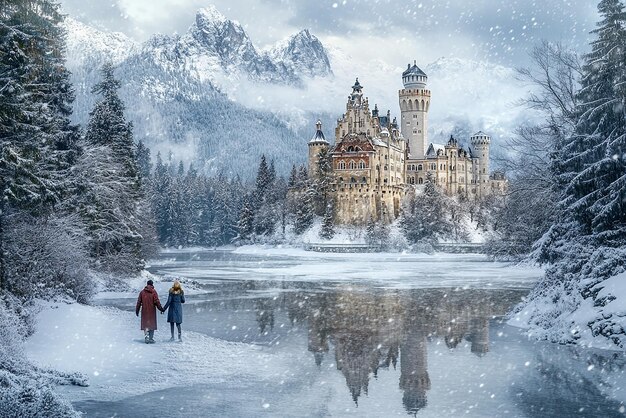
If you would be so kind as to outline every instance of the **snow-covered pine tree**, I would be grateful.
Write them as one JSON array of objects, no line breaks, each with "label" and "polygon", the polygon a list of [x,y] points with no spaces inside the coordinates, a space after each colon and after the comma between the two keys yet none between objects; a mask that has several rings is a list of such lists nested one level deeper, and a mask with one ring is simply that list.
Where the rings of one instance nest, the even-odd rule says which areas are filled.
[{"label": "snow-covered pine tree", "polygon": [[[580,327],[589,327],[593,336],[603,335],[622,348],[626,342],[626,333],[621,325],[621,319],[609,313],[603,313],[601,309],[615,297],[622,297],[619,293],[596,299],[604,280],[624,271],[624,260],[626,256],[626,212],[624,207],[626,194],[625,173],[624,136],[626,132],[625,105],[626,62],[624,58],[626,50],[626,20],[623,3],[617,0],[601,0],[598,6],[601,19],[593,33],[597,37],[591,44],[591,52],[585,56],[573,134],[557,142],[551,169],[557,179],[557,190],[560,196],[558,220],[536,244],[539,261],[549,264],[544,278],[531,293],[528,304],[518,309],[526,309],[528,322],[547,337],[559,341],[571,341],[580,337]],[[572,314],[583,304],[597,312],[597,318],[576,324]]]},{"label": "snow-covered pine tree", "polygon": [[316,192],[310,187],[305,187],[297,196],[294,200],[294,232],[299,236],[312,226],[315,215],[314,210],[314,201],[313,197]]},{"label": "snow-covered pine tree", "polygon": [[252,238],[254,231],[254,212],[252,202],[251,204],[248,197],[245,201],[241,210],[238,223],[238,237],[240,241],[246,241]]},{"label": "snow-covered pine tree", "polygon": [[329,202],[329,193],[332,186],[332,165],[329,152],[327,148],[322,148],[317,156],[316,169],[317,174],[315,178],[313,187],[315,192],[314,199],[315,210],[317,215],[324,216]]},{"label": "snow-covered pine tree", "polygon": [[335,234],[334,225],[334,203],[332,199],[329,199],[326,208],[322,223],[321,229],[319,233],[320,237],[328,240],[332,239]]},{"label": "snow-covered pine tree", "polygon": [[406,238],[409,243],[419,243],[426,242],[432,244],[440,239],[451,238],[454,231],[454,227],[450,219],[449,209],[446,204],[446,198],[436,185],[432,175],[428,172],[424,186],[424,191],[419,194],[414,192],[409,194],[405,199],[403,206],[402,215],[400,222],[402,230]]},{"label": "snow-covered pine tree", "polygon": [[109,62],[101,68],[102,81],[94,86],[93,92],[102,96],[91,111],[85,138],[86,153],[91,154],[92,164],[99,166],[101,172],[97,173],[85,166],[86,171],[84,187],[90,191],[82,203],[82,213],[88,226],[91,254],[101,267],[107,270],[119,270],[129,272],[139,271],[144,264],[141,252],[141,240],[138,208],[138,204],[141,200],[140,179],[136,161],[131,125],[124,116],[124,105],[118,95],[120,82],[114,78],[114,67]]},{"label": "snow-covered pine tree", "polygon": [[297,185],[298,177],[298,173],[295,164],[292,167],[289,177],[288,182],[288,187],[291,188],[295,188]]},{"label": "snow-covered pine tree", "polygon": [[598,38],[591,43],[592,51],[584,57],[583,75],[579,97],[579,117],[574,133],[559,150],[559,177],[565,186],[563,203],[567,206],[567,212],[579,223],[583,234],[599,234],[598,238],[611,240],[617,236],[625,237],[626,213],[623,207],[626,194],[626,161],[625,157],[626,113],[626,63],[624,59],[626,52],[626,17],[623,4],[617,0],[604,0],[599,3],[598,9],[602,19],[598,24],[598,28],[592,31]]},{"label": "snow-covered pine tree", "polygon": [[144,144],[142,140],[139,140],[136,146],[135,150],[136,162],[139,172],[142,183],[148,183],[151,175],[152,169],[151,156],[150,149]]},{"label": "snow-covered pine tree", "polygon": [[173,190],[172,179],[168,165],[164,164],[160,152],[157,154],[152,186],[152,206],[155,217],[157,235],[161,244],[167,244],[171,241],[172,233],[172,215],[170,202],[172,198],[171,194]]},{"label": "snow-covered pine tree", "polygon": [[259,166],[256,181],[256,187],[254,195],[255,202],[255,212],[254,216],[255,224],[254,230],[257,235],[271,235],[274,231],[276,223],[278,219],[275,206],[275,197],[273,190],[276,176],[273,161],[268,168],[265,155],[262,155]]},{"label": "snow-covered pine tree", "polygon": [[[61,240],[69,234],[74,236],[79,248],[83,243],[80,239],[80,226],[64,218],[71,217],[69,196],[76,191],[75,177],[71,169],[77,153],[78,128],[70,123],[71,105],[74,97],[68,71],[65,67],[65,38],[61,26],[62,17],[57,2],[44,0],[0,2],[0,135],[0,289],[10,288],[12,283],[38,283],[32,290],[41,289],[61,283],[71,274],[66,268],[74,256],[77,266],[83,261],[79,254],[64,253],[66,259],[56,258],[56,263],[50,263],[47,276],[55,276],[56,284],[50,283],[29,268],[32,262],[27,256],[37,251],[46,255],[55,251],[55,237]],[[35,221],[54,214],[55,222],[50,222],[46,228],[50,233],[51,240],[15,247],[5,234],[9,233],[16,237],[21,234],[17,229],[29,226],[18,221],[28,216],[35,217]],[[83,280],[88,282],[88,275],[83,275]],[[17,251],[24,257],[17,257]]]}]

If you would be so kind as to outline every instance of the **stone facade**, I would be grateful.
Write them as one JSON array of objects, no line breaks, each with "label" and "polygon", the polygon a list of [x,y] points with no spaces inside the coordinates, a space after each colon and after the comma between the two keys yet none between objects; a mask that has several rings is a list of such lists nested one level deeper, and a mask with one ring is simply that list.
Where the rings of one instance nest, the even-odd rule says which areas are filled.
[{"label": "stone facade", "polygon": [[431,102],[431,92],[426,88],[427,76],[415,63],[402,74],[404,88],[399,91],[399,102],[401,113],[401,122],[399,127],[396,118],[391,119],[390,111],[381,117],[377,106],[370,110],[368,99],[363,96],[363,87],[357,79],[348,98],[346,111],[338,121],[335,130],[335,144],[331,145],[325,138],[319,120],[315,136],[309,143],[309,176],[314,177],[317,171],[316,166],[320,151],[326,148],[331,158],[333,174],[332,192],[335,203],[336,222],[342,224],[363,224],[373,220],[390,222],[399,215],[401,201],[409,187],[421,187],[429,175],[447,195],[464,195],[469,198],[480,199],[494,193],[503,193],[506,189],[506,180],[502,174],[489,172],[490,136],[480,131],[470,138],[471,148],[464,149],[453,136],[445,145],[428,143],[428,113]]}]

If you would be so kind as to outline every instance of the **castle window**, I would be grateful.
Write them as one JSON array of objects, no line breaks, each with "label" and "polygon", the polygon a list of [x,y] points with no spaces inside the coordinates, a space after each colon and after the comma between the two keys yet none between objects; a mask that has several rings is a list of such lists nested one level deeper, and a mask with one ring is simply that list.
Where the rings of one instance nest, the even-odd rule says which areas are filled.
[{"label": "castle window", "polygon": [[412,117],[414,118],[412,119],[417,119],[417,115],[414,114]]},{"label": "castle window", "polygon": [[388,183],[388,179],[385,178],[384,181],[385,184]]},{"label": "castle window", "polygon": [[487,172],[485,170],[487,169],[483,168],[483,173]]},{"label": "castle window", "polygon": [[361,160],[360,160],[358,164],[359,169],[364,169],[366,168],[366,164],[365,161]]},{"label": "castle window", "polygon": [[366,177],[362,177],[361,182],[363,183],[367,183],[367,178]]},{"label": "castle window", "polygon": [[423,184],[423,178],[419,177],[421,178],[418,178],[418,184]]},{"label": "castle window", "polygon": [[417,170],[420,171],[424,168],[423,167],[420,163],[417,167]]},{"label": "castle window", "polygon": [[349,146],[347,150],[348,153],[351,153],[355,151],[354,147],[353,146]]},{"label": "castle window", "polygon": [[413,134],[417,134],[417,129],[413,129]]},{"label": "castle window", "polygon": [[340,182],[338,183],[343,183],[343,178],[341,177],[339,177],[338,181]]},{"label": "castle window", "polygon": [[410,184],[414,184],[415,182],[415,181],[414,177],[410,176],[412,177],[409,177],[409,182]]},{"label": "castle window", "polygon": [[348,165],[348,167],[350,170],[354,170],[356,167],[356,165],[354,161],[350,161]]},{"label": "castle window", "polygon": [[385,171],[389,170],[388,169],[388,165],[385,165],[384,168]]},{"label": "castle window", "polygon": [[353,183],[357,183],[357,180],[353,177],[352,176],[350,182]]},{"label": "castle window", "polygon": [[342,160],[341,162],[340,160],[337,166],[338,169],[341,170],[345,170],[346,168],[346,166],[345,161]]}]

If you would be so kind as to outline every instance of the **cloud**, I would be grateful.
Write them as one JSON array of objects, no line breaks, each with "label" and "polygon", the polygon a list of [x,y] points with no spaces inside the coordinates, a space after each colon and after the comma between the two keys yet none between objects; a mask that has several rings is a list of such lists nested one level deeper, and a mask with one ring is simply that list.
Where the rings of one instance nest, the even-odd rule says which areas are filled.
[{"label": "cloud", "polygon": [[587,0],[457,0],[260,0],[253,2],[245,0],[114,0],[110,3],[97,0],[61,0],[65,11],[77,18],[100,28],[121,31],[138,40],[144,40],[154,33],[184,33],[192,23],[197,9],[213,4],[230,19],[238,20],[247,30],[255,45],[265,47],[303,28],[309,28],[327,44],[332,41],[351,45],[351,53],[360,53],[378,57],[419,54],[434,59],[433,54],[460,56],[475,59],[487,59],[507,65],[518,65],[527,61],[527,54],[541,39],[566,41],[572,48],[585,49],[589,39],[588,32],[593,29],[597,16],[595,3]]}]

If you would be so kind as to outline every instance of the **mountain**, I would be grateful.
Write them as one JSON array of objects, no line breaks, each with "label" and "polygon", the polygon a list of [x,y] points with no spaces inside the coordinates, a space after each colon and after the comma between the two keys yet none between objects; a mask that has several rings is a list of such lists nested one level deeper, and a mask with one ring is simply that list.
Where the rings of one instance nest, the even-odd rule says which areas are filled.
[{"label": "mountain", "polygon": [[306,29],[277,44],[270,49],[267,53],[270,58],[275,62],[282,63],[297,75],[309,77],[324,77],[333,75],[328,55],[322,43]]},{"label": "mountain", "polygon": [[[298,112],[297,123],[272,109],[250,106],[238,100],[236,95],[251,90],[284,88],[290,90],[302,89],[311,78],[332,77],[328,58],[321,42],[307,30],[303,30],[272,50],[274,55],[258,51],[241,25],[226,18],[212,6],[198,11],[188,31],[180,36],[155,35],[143,44],[136,44],[122,34],[102,32],[70,18],[66,19],[68,61],[76,91],[74,121],[85,125],[96,98],[91,93],[91,87],[100,79],[98,70],[107,59],[117,65],[116,74],[123,86],[120,94],[126,105],[127,116],[134,124],[135,138],[144,140],[154,153],[161,152],[164,158],[171,153],[176,160],[199,163],[208,171],[238,174],[245,178],[253,177],[261,153],[275,159],[278,172],[286,174],[294,163],[303,163],[306,158],[306,143],[314,130],[313,123],[319,117],[329,119],[325,114]],[[253,94],[254,101],[260,96]]]}]

